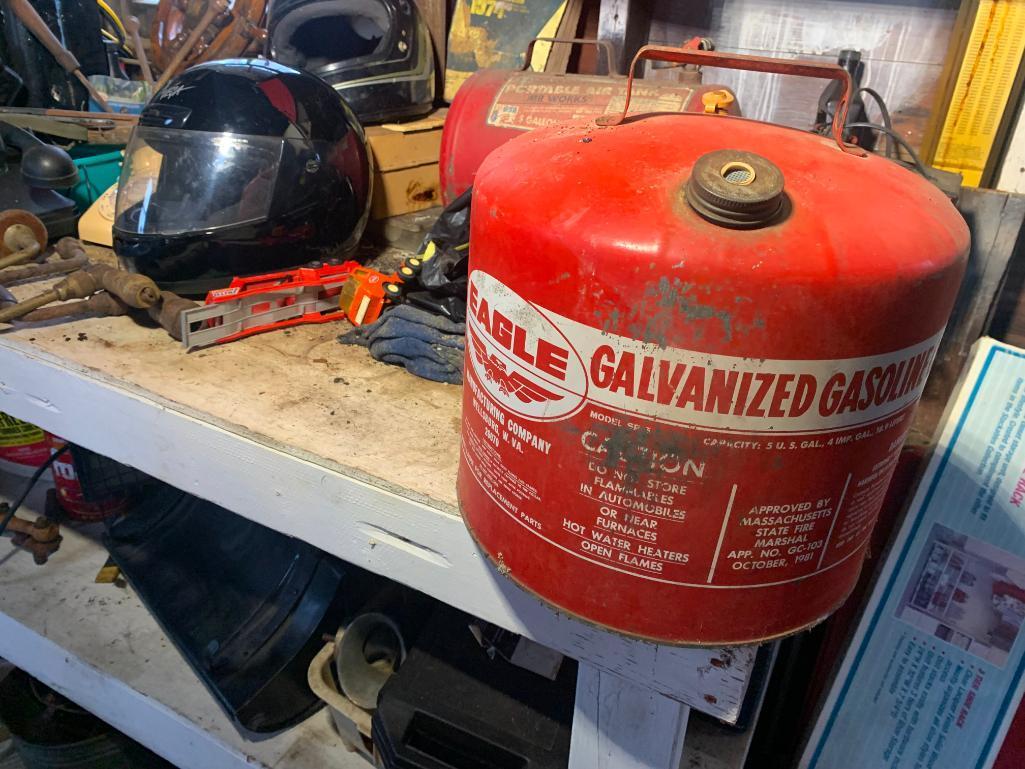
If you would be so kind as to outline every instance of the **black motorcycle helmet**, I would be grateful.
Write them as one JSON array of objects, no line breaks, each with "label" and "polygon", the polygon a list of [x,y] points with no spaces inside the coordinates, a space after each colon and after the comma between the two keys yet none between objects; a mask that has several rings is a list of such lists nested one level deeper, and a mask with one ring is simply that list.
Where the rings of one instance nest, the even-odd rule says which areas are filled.
[{"label": "black motorcycle helmet", "polygon": [[369,213],[372,168],[363,129],[343,99],[322,79],[266,60],[227,60],[197,65],[171,80],[146,106],[128,144],[119,184],[113,230],[115,252],[128,268],[151,277],[164,289],[192,296],[226,285],[235,276],[259,274],[294,267],[313,260],[344,256],[357,246]]},{"label": "black motorcycle helmet", "polygon": [[364,124],[422,116],[432,110],[434,95],[434,56],[429,33],[413,0],[274,0],[268,13],[268,57],[278,62],[307,70],[319,76],[340,92]]}]

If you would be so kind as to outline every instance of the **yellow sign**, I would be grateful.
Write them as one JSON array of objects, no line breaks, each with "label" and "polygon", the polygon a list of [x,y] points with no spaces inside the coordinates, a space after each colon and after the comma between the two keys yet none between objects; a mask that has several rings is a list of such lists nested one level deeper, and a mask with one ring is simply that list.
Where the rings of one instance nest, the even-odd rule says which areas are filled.
[{"label": "yellow sign", "polygon": [[[476,71],[483,68],[519,69],[528,43],[535,37],[555,37],[566,10],[566,0],[457,0],[453,12],[448,43],[449,47],[443,98],[451,102],[460,86]],[[533,50],[532,65],[535,70],[543,70],[552,47],[550,43],[538,43]]]},{"label": "yellow sign", "polygon": [[1025,49],[1025,0],[980,0],[966,51],[932,162],[936,168],[961,173],[967,186],[979,186]]}]

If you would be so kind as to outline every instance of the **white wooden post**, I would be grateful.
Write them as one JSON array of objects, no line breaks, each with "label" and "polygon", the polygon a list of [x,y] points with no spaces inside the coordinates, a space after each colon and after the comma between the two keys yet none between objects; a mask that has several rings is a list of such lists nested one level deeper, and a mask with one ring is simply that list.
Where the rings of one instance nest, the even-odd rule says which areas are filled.
[{"label": "white wooden post", "polygon": [[690,709],[687,705],[581,661],[579,666],[569,762],[569,769],[679,769],[684,739]]}]

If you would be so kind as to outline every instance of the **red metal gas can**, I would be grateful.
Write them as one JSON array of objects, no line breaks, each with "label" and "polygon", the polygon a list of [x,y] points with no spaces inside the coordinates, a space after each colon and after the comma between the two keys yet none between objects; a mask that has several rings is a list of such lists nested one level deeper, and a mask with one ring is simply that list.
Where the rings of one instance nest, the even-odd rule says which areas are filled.
[{"label": "red metal gas can", "polygon": [[466,524],[500,572],[565,612],[628,634],[667,643],[720,645],[758,642],[809,627],[840,606],[856,581],[868,539],[962,279],[970,237],[965,223],[941,191],[920,176],[840,142],[851,80],[838,66],[647,47],[642,57],[839,79],[846,87],[832,138],[730,116],[646,115],[589,121],[532,132],[492,152],[478,173],[474,191],[459,499]]},{"label": "red metal gas can", "polygon": [[[458,90],[448,112],[443,130],[440,154],[440,178],[443,201],[447,204],[472,185],[476,170],[491,151],[529,130],[622,111],[626,89],[626,77],[542,73],[529,70],[534,43],[543,40],[597,45],[609,63],[613,61],[611,48],[606,41],[546,39],[531,41],[527,49],[522,70],[484,69],[473,74]],[[638,81],[633,83],[632,110],[639,112],[718,112],[739,115],[740,111],[733,92],[724,86],[702,84],[700,70],[686,72],[688,82],[675,83],[663,80]]]}]

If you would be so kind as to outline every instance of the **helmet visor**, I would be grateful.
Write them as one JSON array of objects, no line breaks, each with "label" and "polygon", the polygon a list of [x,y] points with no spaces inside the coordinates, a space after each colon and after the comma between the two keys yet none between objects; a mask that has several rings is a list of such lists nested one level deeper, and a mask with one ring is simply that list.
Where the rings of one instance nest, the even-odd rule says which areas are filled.
[{"label": "helmet visor", "polygon": [[127,233],[169,235],[202,231],[259,220],[268,217],[281,162],[284,142],[281,138],[171,129],[141,126],[136,129],[128,146],[118,188],[114,226]]}]

